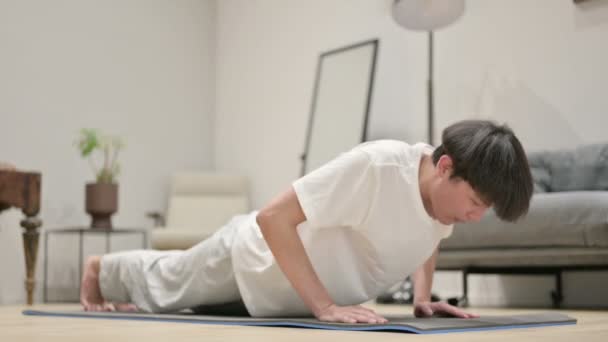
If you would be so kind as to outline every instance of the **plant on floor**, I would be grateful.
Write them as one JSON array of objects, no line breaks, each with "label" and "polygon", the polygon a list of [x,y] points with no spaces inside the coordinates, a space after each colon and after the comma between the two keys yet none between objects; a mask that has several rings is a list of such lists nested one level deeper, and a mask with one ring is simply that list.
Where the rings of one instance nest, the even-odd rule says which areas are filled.
[{"label": "plant on floor", "polygon": [[[79,150],[82,157],[87,159],[96,177],[96,183],[115,183],[120,172],[120,165],[118,161],[119,152],[124,148],[124,144],[123,140],[116,136],[104,135],[97,129],[91,129],[85,128],[80,131],[79,137],[75,143],[76,146]],[[99,164],[99,160],[94,158],[96,150],[101,153],[101,167]]]}]

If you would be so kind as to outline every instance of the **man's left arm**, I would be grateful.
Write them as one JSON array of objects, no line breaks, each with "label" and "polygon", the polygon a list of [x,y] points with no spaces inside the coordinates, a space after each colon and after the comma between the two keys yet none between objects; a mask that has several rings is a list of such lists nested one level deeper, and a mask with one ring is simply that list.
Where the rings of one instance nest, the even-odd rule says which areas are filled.
[{"label": "man's left arm", "polygon": [[434,272],[435,268],[436,260],[438,253],[438,247],[430,257],[420,266],[417,269],[412,276],[414,284],[414,306],[418,303],[426,302],[430,302],[431,298],[431,292]]},{"label": "man's left arm", "polygon": [[474,318],[479,316],[477,315],[468,313],[456,307],[444,302],[431,303],[431,292],[436,261],[439,251],[439,247],[437,247],[431,256],[414,272],[412,276],[414,284],[414,315],[417,317],[428,317],[434,314],[441,314],[464,318]]}]

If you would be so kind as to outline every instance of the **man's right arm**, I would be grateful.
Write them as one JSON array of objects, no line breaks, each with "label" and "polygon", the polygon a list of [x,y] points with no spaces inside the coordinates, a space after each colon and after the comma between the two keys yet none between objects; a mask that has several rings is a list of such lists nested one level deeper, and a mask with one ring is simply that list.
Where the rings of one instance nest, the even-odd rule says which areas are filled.
[{"label": "man's right arm", "polygon": [[311,263],[296,229],[297,225],[306,220],[306,218],[294,189],[291,187],[274,199],[259,212],[256,219],[263,235],[280,268],[303,301],[318,319],[323,321],[353,323],[359,322],[366,323],[383,323],[387,321],[371,310],[358,305],[354,306],[340,307],[333,302],[326,288],[322,284]]}]

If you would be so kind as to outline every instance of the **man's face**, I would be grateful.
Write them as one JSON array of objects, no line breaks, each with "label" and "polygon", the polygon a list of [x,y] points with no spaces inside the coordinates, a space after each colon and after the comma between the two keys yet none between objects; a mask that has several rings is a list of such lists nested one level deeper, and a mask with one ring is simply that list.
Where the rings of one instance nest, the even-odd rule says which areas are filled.
[{"label": "man's face", "polygon": [[484,203],[476,192],[472,188],[469,183],[459,178],[449,178],[452,173],[451,162],[449,156],[441,156],[447,160],[440,160],[437,165],[437,171],[440,178],[433,188],[430,195],[434,215],[437,220],[444,224],[451,224],[465,222],[477,222],[482,218],[489,206]]}]

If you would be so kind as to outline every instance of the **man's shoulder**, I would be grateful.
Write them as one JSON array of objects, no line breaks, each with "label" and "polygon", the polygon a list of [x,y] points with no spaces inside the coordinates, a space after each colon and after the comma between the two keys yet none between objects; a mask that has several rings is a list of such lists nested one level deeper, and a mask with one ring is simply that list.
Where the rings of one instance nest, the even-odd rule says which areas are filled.
[{"label": "man's shoulder", "polygon": [[421,145],[419,144],[412,145],[402,141],[396,140],[382,139],[384,140],[376,140],[363,143],[354,148],[355,150],[359,150],[369,155],[371,160],[377,164],[384,165],[390,164],[407,165],[412,161],[417,159],[416,156],[420,154]]},{"label": "man's shoulder", "polygon": [[377,140],[369,141],[362,143],[356,146],[355,149],[359,149],[371,153],[398,153],[404,150],[410,149],[412,146],[403,141],[387,139]]}]

